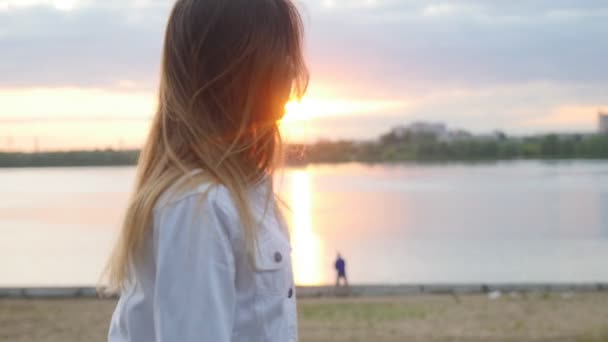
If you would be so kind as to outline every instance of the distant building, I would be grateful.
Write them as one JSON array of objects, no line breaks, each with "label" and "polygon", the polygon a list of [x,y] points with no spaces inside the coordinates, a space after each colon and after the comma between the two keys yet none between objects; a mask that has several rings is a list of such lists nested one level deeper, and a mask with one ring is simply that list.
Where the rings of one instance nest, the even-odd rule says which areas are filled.
[{"label": "distant building", "polygon": [[409,133],[410,134],[427,134],[439,137],[443,136],[447,134],[447,125],[440,123],[418,122],[414,122],[406,126],[398,126],[392,129],[393,134],[398,137],[402,137]]},{"label": "distant building", "polygon": [[409,127],[405,126],[400,125],[402,126],[397,126],[393,128],[392,128],[391,132],[394,136],[398,137],[402,137],[405,136],[408,132],[408,128]]},{"label": "distant building", "polygon": [[602,112],[600,111],[598,114],[598,127],[599,133],[604,134],[608,134],[608,113]]},{"label": "distant building", "polygon": [[458,129],[454,130],[450,130],[438,137],[439,142],[450,143],[456,141],[460,141],[473,139],[474,137],[475,136],[471,133],[467,131],[461,129]]},{"label": "distant building", "polygon": [[508,138],[506,134],[507,133],[505,133],[501,131],[497,130],[490,133],[477,135],[474,137],[478,140],[487,141],[503,141],[507,139]]},{"label": "distant building", "polygon": [[451,131],[450,134],[453,138],[455,140],[466,140],[471,139],[475,136],[470,132],[462,129],[456,129],[458,130]]},{"label": "distant building", "polygon": [[419,121],[418,122],[414,122],[408,125],[397,126],[393,128],[388,136],[390,136],[394,139],[401,139],[409,135],[429,135],[435,137],[439,142],[450,143],[456,141],[468,140],[476,137],[473,134],[465,130],[459,129],[449,129],[444,123],[438,123]]},{"label": "distant building", "polygon": [[411,123],[408,128],[410,132],[422,134],[428,134],[436,136],[441,136],[447,134],[447,128],[445,124],[439,123],[417,122]]}]

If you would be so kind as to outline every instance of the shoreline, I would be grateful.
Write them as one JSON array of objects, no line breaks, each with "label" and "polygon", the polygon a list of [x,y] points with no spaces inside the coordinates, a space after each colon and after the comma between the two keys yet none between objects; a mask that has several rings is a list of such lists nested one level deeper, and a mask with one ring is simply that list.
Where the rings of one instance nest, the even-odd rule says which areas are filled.
[{"label": "shoreline", "polygon": [[[297,168],[312,165],[337,165],[355,163],[371,165],[382,164],[430,164],[488,164],[505,162],[526,161],[559,162],[563,161],[578,162],[592,161],[601,162],[608,162],[608,155],[602,154],[527,154],[505,155],[498,154],[488,155],[459,155],[383,156],[382,151],[376,151],[370,155],[356,156],[347,151],[336,155],[316,155],[325,149],[315,145],[305,147],[288,147],[283,164],[283,166]],[[37,168],[53,168],[102,167],[131,167],[137,164],[139,150],[133,149],[126,150],[99,149],[95,150],[76,150],[32,152],[6,151],[0,150],[0,169]],[[307,150],[320,150],[309,155],[302,155],[302,149]]]},{"label": "shoreline", "polygon": [[[504,293],[575,293],[608,292],[608,283],[600,282],[596,283],[527,283],[479,284],[412,284],[390,285],[352,285],[348,287],[337,288],[333,286],[297,286],[296,291],[299,298],[364,297],[394,297],[424,295],[452,295]],[[0,298],[33,299],[42,298],[95,298],[100,297],[96,287],[0,287]]]},{"label": "shoreline", "polygon": [[[283,164],[283,168],[304,168],[310,166],[337,166],[351,164],[357,164],[373,166],[376,165],[426,165],[430,166],[441,165],[488,165],[504,163],[527,162],[558,163],[582,162],[599,163],[608,162],[608,158],[604,157],[574,157],[570,158],[546,157],[541,158],[535,157],[520,157],[516,158],[499,158],[455,159],[414,159],[392,160],[356,160],[334,161],[314,161],[297,163],[291,162]],[[8,165],[0,163],[0,170],[31,169],[65,168],[69,169],[86,168],[96,168],[137,167],[137,162],[131,163],[82,163],[58,164],[50,163],[46,164]]]}]

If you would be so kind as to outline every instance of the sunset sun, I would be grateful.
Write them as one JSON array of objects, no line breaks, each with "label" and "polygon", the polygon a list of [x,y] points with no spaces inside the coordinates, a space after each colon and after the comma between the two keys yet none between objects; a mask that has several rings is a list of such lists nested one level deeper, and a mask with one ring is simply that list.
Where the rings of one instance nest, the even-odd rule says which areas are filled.
[{"label": "sunset sun", "polygon": [[407,103],[403,101],[384,100],[374,99],[362,99],[336,98],[327,96],[311,95],[303,98],[299,100],[295,99],[289,101],[285,106],[285,115],[280,123],[282,132],[287,139],[296,140],[309,140],[310,134],[314,133],[314,127],[318,126],[318,121],[328,118],[337,117],[353,117],[390,110],[401,109],[407,107]]}]

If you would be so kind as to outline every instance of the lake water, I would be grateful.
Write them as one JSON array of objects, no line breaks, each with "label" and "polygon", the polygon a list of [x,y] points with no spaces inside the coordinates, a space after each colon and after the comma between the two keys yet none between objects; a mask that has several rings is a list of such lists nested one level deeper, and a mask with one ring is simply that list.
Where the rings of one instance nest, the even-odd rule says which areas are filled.
[{"label": "lake water", "polygon": [[[543,162],[527,161],[477,165],[465,164],[423,165],[414,164],[369,166],[360,164],[326,165],[286,170],[277,180],[277,186],[291,207],[289,218],[292,223],[293,252],[296,281],[300,284],[325,284],[334,282],[333,261],[338,250],[345,256],[351,283],[534,282],[608,282],[608,162]],[[134,168],[116,168],[0,169],[0,286],[24,286],[94,285],[115,238],[134,175]]]}]

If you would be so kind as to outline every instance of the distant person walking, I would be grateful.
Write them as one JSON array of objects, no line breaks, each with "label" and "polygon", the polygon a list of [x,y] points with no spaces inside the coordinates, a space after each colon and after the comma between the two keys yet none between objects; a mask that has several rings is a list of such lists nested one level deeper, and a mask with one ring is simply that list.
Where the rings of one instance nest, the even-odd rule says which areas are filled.
[{"label": "distant person walking", "polygon": [[337,272],[336,285],[336,287],[340,287],[340,280],[342,279],[344,284],[343,285],[347,287],[348,287],[348,282],[346,274],[346,262],[338,252],[337,258],[335,262],[335,268]]}]

